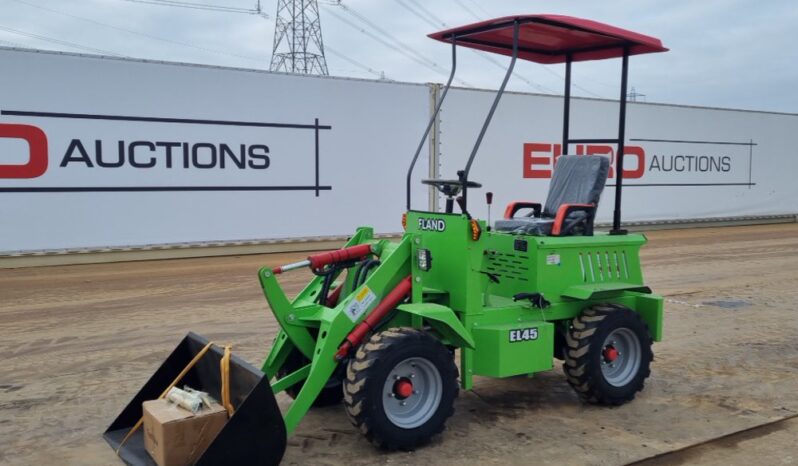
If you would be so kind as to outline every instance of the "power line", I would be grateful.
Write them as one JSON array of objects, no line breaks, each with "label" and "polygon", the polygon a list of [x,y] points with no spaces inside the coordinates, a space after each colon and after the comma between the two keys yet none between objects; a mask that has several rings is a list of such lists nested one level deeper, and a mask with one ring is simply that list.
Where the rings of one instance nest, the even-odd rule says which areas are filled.
[{"label": "power line", "polygon": [[97,25],[109,28],[151,39],[204,51],[205,52],[236,57],[254,61],[262,62],[264,58],[258,58],[234,53],[211,49],[179,41],[156,36],[102,22],[65,12],[38,5],[22,0],[11,0],[18,3],[42,10],[87,22]]},{"label": "power line", "polygon": [[413,55],[419,60],[428,64],[428,66],[437,71],[447,75],[446,71],[441,68],[438,64],[426,57],[396,38],[390,33],[352,8],[340,2],[338,5],[346,12],[353,16],[360,21],[391,40],[400,48]]},{"label": "power line", "polygon": [[486,17],[491,17],[491,13],[484,8],[480,3],[475,0],[469,0],[469,2],[483,12]]},{"label": "power line", "polygon": [[194,9],[212,11],[234,13],[242,13],[259,15],[265,18],[270,18],[269,15],[263,12],[260,7],[260,2],[258,1],[258,6],[254,9],[241,8],[237,7],[232,7],[224,5],[200,3],[175,0],[123,0],[128,2],[146,4]]},{"label": "power line", "polygon": [[[524,82],[531,87],[532,87],[543,93],[550,94],[556,94],[555,91],[545,86],[536,83],[530,80],[521,74],[513,70],[512,76]],[[479,56],[485,59],[499,67],[506,70],[507,67],[496,59],[496,58],[490,55],[489,56],[489,52],[474,50]]]},{"label": "power line", "polygon": [[73,48],[106,55],[110,55],[120,57],[126,57],[126,56],[118,53],[96,48],[90,47],[75,43],[54,38],[42,35],[18,30],[2,26],[0,26],[0,29],[9,33],[40,40],[65,46]]},{"label": "power line", "polygon": [[[460,6],[474,18],[478,20],[484,19],[481,17],[472,10],[461,0],[452,0]],[[603,97],[580,86],[572,81],[572,85],[576,88],[582,90],[582,91],[595,97],[601,98]],[[558,73],[552,70],[544,65],[540,64],[545,70],[554,75],[558,77],[559,79],[564,81],[564,77]],[[473,3],[478,5],[484,12],[484,9],[475,2]]]},{"label": "power line", "polygon": [[434,18],[430,19],[430,17],[425,16],[421,14],[411,6],[407,4],[402,0],[396,0],[401,6],[426,23],[432,27],[437,29],[442,27],[446,27],[446,24],[442,22],[439,24],[434,21],[433,22]]},{"label": "power line", "polygon": [[[591,91],[577,84],[572,80],[572,86],[583,91],[584,92],[593,96],[597,98],[603,98],[602,96]],[[560,79],[564,81],[564,77],[557,72],[544,65],[540,64],[541,67],[547,71]]]},{"label": "power line", "polygon": [[482,20],[482,17],[481,17],[468,7],[463,1],[459,0],[453,0],[468,13],[473,17],[478,20]]},{"label": "power line", "polygon": [[434,14],[425,7],[421,3],[416,0],[406,0],[411,3],[420,11],[432,20],[440,25],[444,27],[448,27],[445,21],[444,21],[439,17]]},{"label": "power line", "polygon": [[[123,0],[128,2],[155,5],[205,10],[216,12],[255,14],[269,20],[270,16],[261,10],[260,0],[258,0],[256,9],[249,9],[210,4],[172,0]],[[325,45],[325,49],[342,59],[382,79],[385,79],[384,73],[377,71],[366,65],[344,54]],[[322,0],[318,2],[328,5],[338,5],[337,0]]]},{"label": "power line", "polygon": [[[399,4],[415,16],[431,26],[436,28],[445,27],[449,27],[446,23],[421,5],[417,0],[396,0]],[[543,93],[554,94],[555,92],[530,80],[517,72],[513,72],[512,76],[524,82],[531,87]],[[484,52],[474,49],[469,49],[471,52],[502,69],[506,71],[507,67],[492,56]],[[414,4],[418,9],[404,2],[406,1]]]},{"label": "power line", "polygon": [[[385,46],[395,51],[400,53],[419,64],[437,73],[447,74],[434,62],[428,63],[427,59],[421,59],[416,56],[417,52],[411,53],[402,48],[387,41],[380,36],[365,29],[359,26],[342,15],[339,14],[333,10],[327,10],[334,17],[348,25],[354,29],[371,38]],[[464,85],[469,86],[469,84],[461,80],[457,80]]]},{"label": "power line", "polygon": [[386,77],[384,73],[373,69],[365,64],[361,63],[354,59],[343,54],[332,48],[327,44],[325,44],[325,51],[337,56],[342,59],[350,63],[363,70],[376,76],[381,79],[389,81],[394,81],[391,79]]}]

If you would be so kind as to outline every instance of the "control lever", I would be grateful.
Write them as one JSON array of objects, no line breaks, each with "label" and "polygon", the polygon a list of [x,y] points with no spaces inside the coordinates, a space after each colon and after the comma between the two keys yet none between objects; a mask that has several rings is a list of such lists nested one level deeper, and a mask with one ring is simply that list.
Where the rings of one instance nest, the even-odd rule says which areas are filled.
[{"label": "control lever", "polygon": [[486,199],[488,210],[487,220],[488,228],[487,226],[489,232],[491,229],[491,207],[493,199],[493,193],[491,192],[487,192],[486,195]]},{"label": "control lever", "polygon": [[529,300],[532,305],[540,309],[543,309],[550,306],[550,302],[545,299],[541,293],[519,293],[513,296],[513,301],[525,300]]}]

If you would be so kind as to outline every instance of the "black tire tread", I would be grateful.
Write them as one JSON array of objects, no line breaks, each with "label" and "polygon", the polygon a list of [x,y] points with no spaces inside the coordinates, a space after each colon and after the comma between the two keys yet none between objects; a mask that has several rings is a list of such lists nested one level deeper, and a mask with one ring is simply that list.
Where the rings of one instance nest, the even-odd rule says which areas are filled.
[{"label": "black tire tread", "polygon": [[642,390],[646,379],[650,374],[649,364],[653,359],[653,353],[649,351],[643,351],[644,357],[648,356],[648,361],[643,361],[642,370],[642,377],[637,387],[623,396],[614,396],[601,389],[598,378],[602,376],[600,369],[589,363],[591,345],[604,343],[594,341],[593,336],[602,324],[611,314],[622,312],[627,314],[638,320],[645,330],[648,341],[641,341],[641,344],[650,346],[653,342],[647,325],[642,320],[639,314],[624,306],[613,304],[600,304],[587,308],[571,322],[571,327],[566,335],[566,353],[563,368],[568,382],[583,402],[600,405],[617,406],[633,400],[637,392]]},{"label": "black tire tread", "polygon": [[[373,444],[380,448],[388,450],[410,450],[428,443],[430,438],[443,432],[446,420],[454,414],[453,399],[450,405],[442,405],[441,409],[445,410],[434,426],[431,435],[417,436],[409,441],[383,437],[374,426],[374,421],[363,407],[368,401],[365,389],[371,368],[397,345],[405,344],[411,341],[427,340],[430,344],[440,347],[440,351],[450,354],[447,348],[436,338],[421,330],[408,327],[401,327],[374,333],[367,342],[359,346],[354,357],[348,365],[344,381],[343,400],[346,413],[353,425]],[[443,377],[443,384],[450,383],[454,385],[454,399],[459,395],[459,386],[457,382],[458,371],[453,359],[450,359],[451,370],[456,376],[449,380]]]}]

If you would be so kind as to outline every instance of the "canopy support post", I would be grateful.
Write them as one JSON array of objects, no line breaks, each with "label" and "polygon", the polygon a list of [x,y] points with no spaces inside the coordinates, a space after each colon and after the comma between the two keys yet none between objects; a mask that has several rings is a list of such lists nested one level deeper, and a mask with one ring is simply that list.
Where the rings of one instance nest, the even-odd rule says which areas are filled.
[{"label": "canopy support post", "polygon": [[427,139],[441,108],[443,102],[447,95],[454,77],[456,69],[456,37],[452,37],[452,64],[451,71],[443,91],[437,103],[417,148],[408,170],[406,182],[406,207],[408,211],[411,210],[411,180],[413,170],[424,144]]},{"label": "canopy support post", "polygon": [[625,133],[627,94],[629,48],[625,46],[622,61],[622,69],[621,88],[619,118],[619,126],[615,173],[616,179],[615,201],[613,221],[613,227],[609,234],[613,235],[624,235],[628,231],[621,229],[621,207],[624,165]]},{"label": "canopy support post", "polygon": [[468,176],[473,162],[489,125],[511,75],[512,75],[518,54],[519,43],[520,25],[519,21],[516,19],[513,24],[513,38],[511,62],[500,87],[496,95],[473,148],[464,171],[458,174],[459,178],[462,183],[462,197],[463,201],[462,206],[464,213],[467,208],[467,186]]},{"label": "canopy support post", "polygon": [[561,154],[564,155],[568,154],[569,146],[570,103],[571,101],[571,79],[572,57],[569,53],[566,58],[564,94],[563,125],[563,134],[561,150]]}]

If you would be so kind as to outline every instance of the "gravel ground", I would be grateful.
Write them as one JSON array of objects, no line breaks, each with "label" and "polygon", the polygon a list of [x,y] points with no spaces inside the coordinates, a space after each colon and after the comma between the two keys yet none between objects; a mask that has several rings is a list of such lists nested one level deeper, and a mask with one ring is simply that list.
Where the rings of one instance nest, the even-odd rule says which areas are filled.
[{"label": "gravel ground", "polygon": [[[559,369],[530,378],[522,377],[499,380],[477,377],[473,392],[462,392],[447,431],[429,446],[410,453],[384,453],[373,449],[349,423],[341,406],[312,410],[290,440],[284,464],[445,464],[580,464],[603,465],[626,464],[705,442],[709,443],[646,461],[642,464],[798,464],[798,421],[788,420],[719,440],[714,439],[798,414],[798,320],[794,316],[798,294],[798,224],[654,231],[642,255],[648,284],[666,298],[665,340],[654,347],[656,357],[646,389],[634,402],[614,410],[580,405]],[[296,260],[302,254],[285,254],[0,270],[0,350],[5,364],[0,376],[0,464],[67,464],[110,465],[119,463],[100,435],[166,355],[190,328],[219,342],[233,342],[236,353],[259,366],[277,329],[257,282],[257,268]],[[309,278],[302,272],[288,275],[283,282],[290,295]],[[289,400],[278,397],[283,408]]]}]

